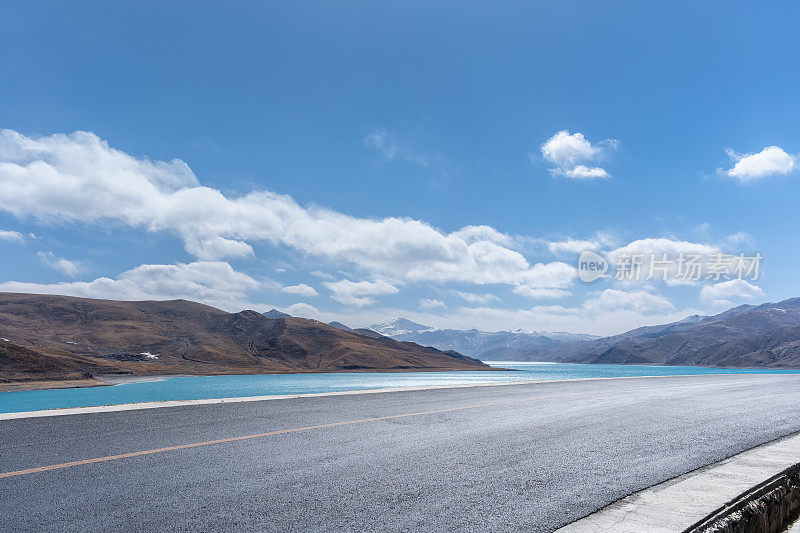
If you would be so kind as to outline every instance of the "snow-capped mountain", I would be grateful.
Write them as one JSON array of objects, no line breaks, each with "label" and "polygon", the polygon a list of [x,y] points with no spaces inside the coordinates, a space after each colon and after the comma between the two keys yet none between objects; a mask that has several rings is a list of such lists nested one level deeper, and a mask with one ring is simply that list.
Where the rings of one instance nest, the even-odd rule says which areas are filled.
[{"label": "snow-capped mountain", "polygon": [[475,329],[469,330],[439,329],[419,324],[405,318],[399,317],[388,322],[369,326],[372,330],[398,340],[408,341],[445,350],[454,350],[460,353],[481,359],[528,359],[532,353],[542,353],[557,350],[564,344],[592,340],[598,337],[585,334],[574,334],[562,332],[535,332],[513,331],[485,332]]},{"label": "snow-capped mountain", "polygon": [[[429,332],[436,331],[436,328],[422,325],[401,317],[398,317],[390,321],[380,324],[371,325],[369,328],[383,335],[394,338],[400,336],[412,334],[418,334],[422,332]],[[403,340],[411,340],[409,339],[400,339]]]}]

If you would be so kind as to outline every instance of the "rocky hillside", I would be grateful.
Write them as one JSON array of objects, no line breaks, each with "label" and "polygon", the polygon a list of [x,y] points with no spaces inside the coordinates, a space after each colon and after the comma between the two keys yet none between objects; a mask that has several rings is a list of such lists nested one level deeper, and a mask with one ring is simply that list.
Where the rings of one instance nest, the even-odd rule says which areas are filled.
[{"label": "rocky hillside", "polygon": [[597,363],[632,363],[742,367],[800,368],[800,297],[776,303],[769,303],[758,306],[741,306],[711,317],[691,317],[676,323],[637,329],[618,336],[603,338],[581,346],[575,346],[561,353],[564,360]]},{"label": "rocky hillside", "polygon": [[60,296],[0,293],[0,380],[73,379],[99,373],[161,374],[272,373],[377,370],[468,370],[489,368],[481,362],[460,354],[393,340],[379,335],[371,336],[343,330],[312,320],[288,317],[270,318],[254,311],[231,313],[186,300],[130,302],[88,299]]}]

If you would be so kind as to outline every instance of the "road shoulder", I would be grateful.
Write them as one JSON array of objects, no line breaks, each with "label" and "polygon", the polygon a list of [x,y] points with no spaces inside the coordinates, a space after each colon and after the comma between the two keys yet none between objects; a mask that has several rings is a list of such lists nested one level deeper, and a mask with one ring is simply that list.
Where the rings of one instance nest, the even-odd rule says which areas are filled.
[{"label": "road shoulder", "polygon": [[559,529],[557,533],[585,533],[590,532],[635,533],[646,531],[653,533],[684,531],[736,499],[742,494],[800,462],[800,433],[796,433],[736,455],[724,460],[677,477],[630,495],[581,519]]}]

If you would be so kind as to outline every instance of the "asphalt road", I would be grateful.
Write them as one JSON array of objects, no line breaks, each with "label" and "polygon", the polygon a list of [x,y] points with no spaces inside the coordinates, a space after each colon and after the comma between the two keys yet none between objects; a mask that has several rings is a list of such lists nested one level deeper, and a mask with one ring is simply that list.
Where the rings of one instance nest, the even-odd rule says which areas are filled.
[{"label": "asphalt road", "polygon": [[800,431],[800,375],[739,375],[627,379],[420,391],[212,405],[0,421],[0,473],[140,451],[288,430],[299,430],[0,478],[0,531],[551,531],[630,493],[793,432]]}]

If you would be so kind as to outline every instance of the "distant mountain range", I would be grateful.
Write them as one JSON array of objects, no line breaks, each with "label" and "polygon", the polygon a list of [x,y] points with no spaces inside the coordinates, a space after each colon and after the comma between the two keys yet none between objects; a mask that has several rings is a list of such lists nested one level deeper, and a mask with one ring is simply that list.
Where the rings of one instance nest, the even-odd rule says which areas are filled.
[{"label": "distant mountain range", "polygon": [[599,339],[581,346],[573,346],[561,353],[561,360],[596,363],[633,363],[735,367],[800,368],[800,297],[774,303],[768,303],[756,306],[743,305],[710,317],[694,316],[678,322],[657,326],[639,328],[620,335]]},{"label": "distant mountain range", "polygon": [[16,382],[30,380],[84,380],[103,373],[156,374],[284,373],[377,370],[464,370],[489,368],[481,362],[460,354],[391,339],[371,331],[366,334],[334,328],[318,321],[281,315],[271,318],[254,311],[230,313],[205,305],[184,300],[135,302],[88,299],[62,296],[0,293],[0,382]]},{"label": "distant mountain range", "polygon": [[356,330],[336,321],[328,325],[314,320],[291,317],[275,309],[265,314],[250,311],[231,313],[186,300],[136,302],[86,299],[62,296],[0,293],[0,383],[52,380],[90,381],[93,375],[108,373],[147,374],[239,374],[385,370],[478,370],[490,368],[478,360],[553,361],[596,363],[691,365],[726,367],[800,368],[800,298],[755,306],[743,305],[713,316],[692,316],[673,323],[638,328],[619,335],[604,337],[566,333],[437,329],[402,318]]},{"label": "distant mountain range", "polygon": [[513,331],[485,332],[475,329],[469,330],[439,329],[419,324],[404,318],[397,318],[386,323],[371,325],[370,329],[394,339],[408,341],[445,350],[451,350],[484,360],[527,360],[532,355],[542,350],[556,349],[574,342],[582,342],[600,338],[594,335],[557,332],[531,332]]},{"label": "distant mountain range", "polygon": [[739,306],[713,316],[694,315],[673,323],[638,328],[622,334],[606,337],[540,332],[488,332],[431,328],[402,318],[371,326],[373,330],[396,339],[410,341],[443,349],[451,349],[483,360],[556,361],[590,363],[693,365],[698,366],[800,368],[800,297],[775,303]]}]

